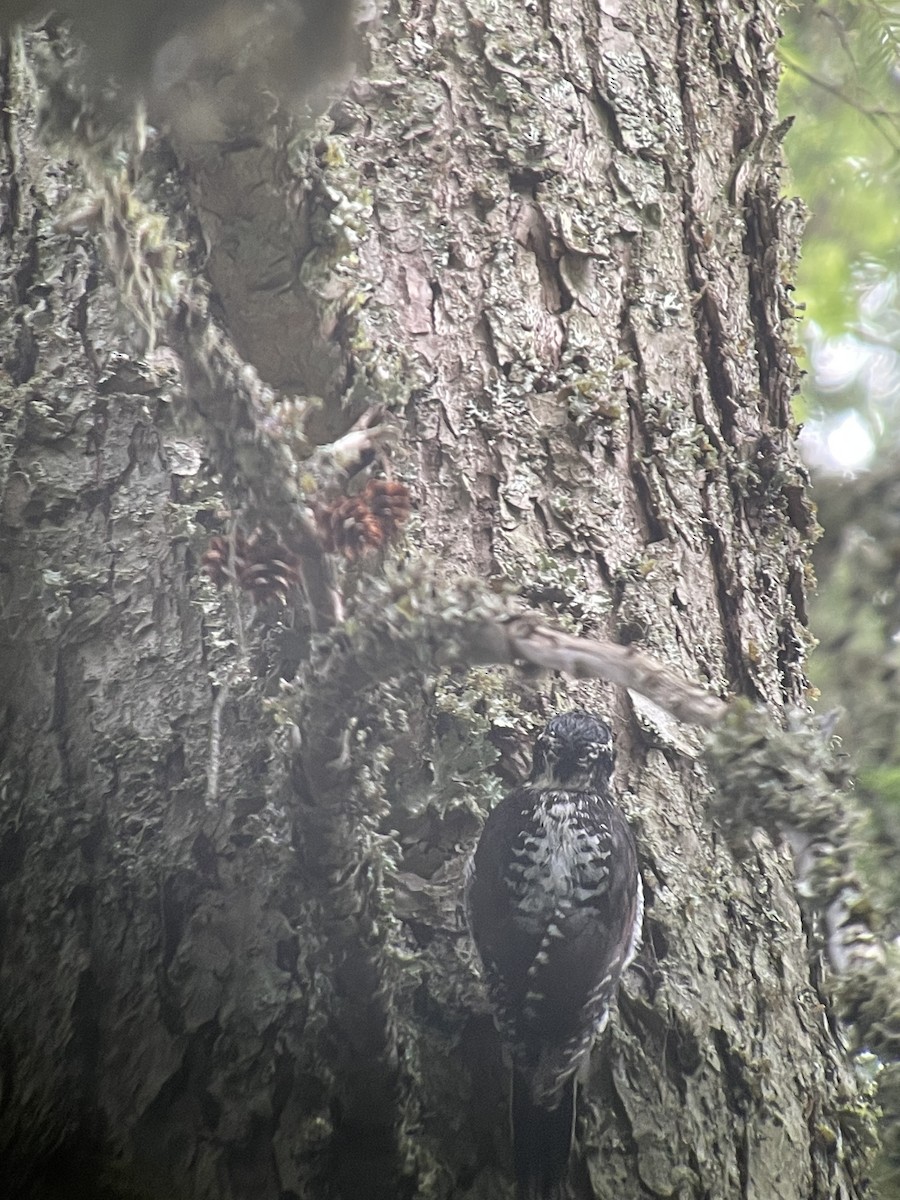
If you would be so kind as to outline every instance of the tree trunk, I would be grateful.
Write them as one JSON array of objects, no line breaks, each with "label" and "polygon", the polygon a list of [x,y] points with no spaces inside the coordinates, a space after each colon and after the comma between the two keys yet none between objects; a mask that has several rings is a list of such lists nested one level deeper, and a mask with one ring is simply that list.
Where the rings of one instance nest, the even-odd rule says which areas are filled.
[{"label": "tree trunk", "polygon": [[[700,735],[627,690],[495,667],[451,671],[427,637],[389,670],[378,657],[400,622],[461,604],[456,578],[476,578],[463,607],[510,588],[567,631],[639,644],[690,679],[782,709],[804,699],[806,553],[814,526],[792,437],[789,275],[798,229],[780,194],[772,6],[680,5],[395,0],[357,30],[357,75],[326,112],[301,119],[259,79],[205,60],[155,102],[170,129],[114,187],[38,140],[34,81],[57,69],[54,29],[7,45],[2,62],[2,269],[12,304],[1,336],[7,376],[2,399],[3,766],[0,817],[0,1148],[14,1196],[88,1195],[280,1200],[290,1197],[511,1196],[505,1069],[458,908],[462,865],[490,803],[524,772],[530,741],[547,715],[577,704],[610,713],[618,736],[621,797],[637,836],[647,903],[643,948],[580,1096],[573,1197],[846,1198],[864,1193],[856,1091],[800,921],[787,850],[761,835],[737,862],[708,818]],[[393,414],[392,476],[412,489],[417,508],[398,549],[339,566],[346,625],[264,606],[204,578],[199,560],[234,510],[245,526],[287,519],[294,494],[334,505],[335,473],[316,452],[375,404]],[[219,327],[177,301],[167,318],[159,270],[141,292],[151,237],[156,261],[179,239],[183,273],[208,279]],[[244,387],[262,416],[252,432],[233,414]],[[64,202],[95,215],[55,223]]]}]

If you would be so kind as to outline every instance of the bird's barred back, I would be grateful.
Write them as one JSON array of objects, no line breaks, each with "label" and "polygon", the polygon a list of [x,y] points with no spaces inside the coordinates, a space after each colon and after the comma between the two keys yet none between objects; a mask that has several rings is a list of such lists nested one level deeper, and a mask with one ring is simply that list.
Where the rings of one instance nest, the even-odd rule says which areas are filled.
[{"label": "bird's barred back", "polygon": [[512,1060],[515,1078],[513,1114],[523,1128],[514,1133],[517,1170],[556,1178],[567,1155],[559,1145],[525,1150],[523,1130],[544,1129],[548,1138],[562,1138],[571,1121],[539,1118],[536,1111],[572,1110],[572,1078],[606,1021],[623,971],[637,949],[644,905],[633,836],[611,787],[614,754],[609,726],[587,713],[571,713],[552,720],[536,742],[532,772],[527,783],[506,796],[489,815],[475,853],[467,890],[467,912],[501,1037]]}]

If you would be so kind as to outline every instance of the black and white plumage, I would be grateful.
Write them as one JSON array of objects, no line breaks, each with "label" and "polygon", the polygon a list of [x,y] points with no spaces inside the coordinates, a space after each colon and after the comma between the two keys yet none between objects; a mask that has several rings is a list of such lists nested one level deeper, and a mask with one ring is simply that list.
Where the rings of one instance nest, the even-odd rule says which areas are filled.
[{"label": "black and white plumage", "polygon": [[514,1163],[520,1200],[555,1200],[562,1196],[573,1133],[576,1072],[589,1055],[594,1038],[605,1027],[622,972],[634,956],[642,928],[643,896],[633,835],[610,787],[615,759],[610,726],[591,714],[579,710],[552,718],[536,741],[530,779],[499,802],[487,819],[472,862],[466,892],[467,913],[500,1033],[512,1063],[511,1113]]}]

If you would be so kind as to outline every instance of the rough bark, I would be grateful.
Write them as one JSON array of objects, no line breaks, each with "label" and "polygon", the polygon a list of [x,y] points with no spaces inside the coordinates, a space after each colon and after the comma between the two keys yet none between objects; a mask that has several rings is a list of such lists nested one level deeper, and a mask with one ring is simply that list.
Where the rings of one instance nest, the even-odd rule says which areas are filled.
[{"label": "rough bark", "polygon": [[[573,632],[640,646],[689,679],[781,709],[804,698],[806,553],[813,523],[792,439],[789,277],[796,222],[780,194],[771,5],[520,3],[398,0],[360,28],[357,76],[323,115],[304,117],[214,65],[195,85],[218,106],[215,128],[169,113],[172,142],[155,141],[142,165],[146,200],[185,244],[183,269],[208,280],[224,335],[187,291],[144,354],[120,311],[123,270],[105,233],[53,226],[61,202],[97,185],[37,140],[34,87],[16,42],[2,57],[2,273],[13,298],[3,330],[3,760],[0,838],[0,1148],[18,1195],[69,1193],[74,1163],[93,1194],[268,1200],[310,1196],[494,1197],[510,1193],[504,1069],[457,905],[460,871],[488,804],[521,771],[531,735],[546,715],[575,702],[611,712],[618,735],[623,802],[637,833],[648,903],[642,969],[630,972],[580,1105],[575,1196],[848,1198],[864,1192],[856,1093],[794,898],[788,849],[759,834],[748,857],[734,860],[709,817],[699,735],[628,690],[498,668],[446,671],[427,636],[389,678],[365,668],[372,642],[427,610],[464,602],[448,581],[463,575],[519,591],[529,606]],[[242,597],[213,591],[198,563],[226,508],[298,530],[305,492],[340,479],[288,461],[340,435],[373,403],[394,414],[393,474],[413,487],[418,511],[391,567],[372,557],[337,573],[349,620],[315,638],[304,612],[253,614]],[[269,389],[290,395],[301,426],[287,436],[286,404]]]}]

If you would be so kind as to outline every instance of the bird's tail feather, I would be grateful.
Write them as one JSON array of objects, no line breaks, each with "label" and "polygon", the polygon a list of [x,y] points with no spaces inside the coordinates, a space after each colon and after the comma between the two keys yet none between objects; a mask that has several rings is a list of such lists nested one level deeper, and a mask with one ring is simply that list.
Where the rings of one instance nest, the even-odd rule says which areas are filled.
[{"label": "bird's tail feather", "polygon": [[574,1075],[566,1082],[558,1107],[548,1109],[534,1104],[528,1080],[514,1068],[511,1095],[511,1118],[514,1165],[517,1183],[517,1200],[564,1200],[566,1173],[573,1139],[576,1083]]}]

